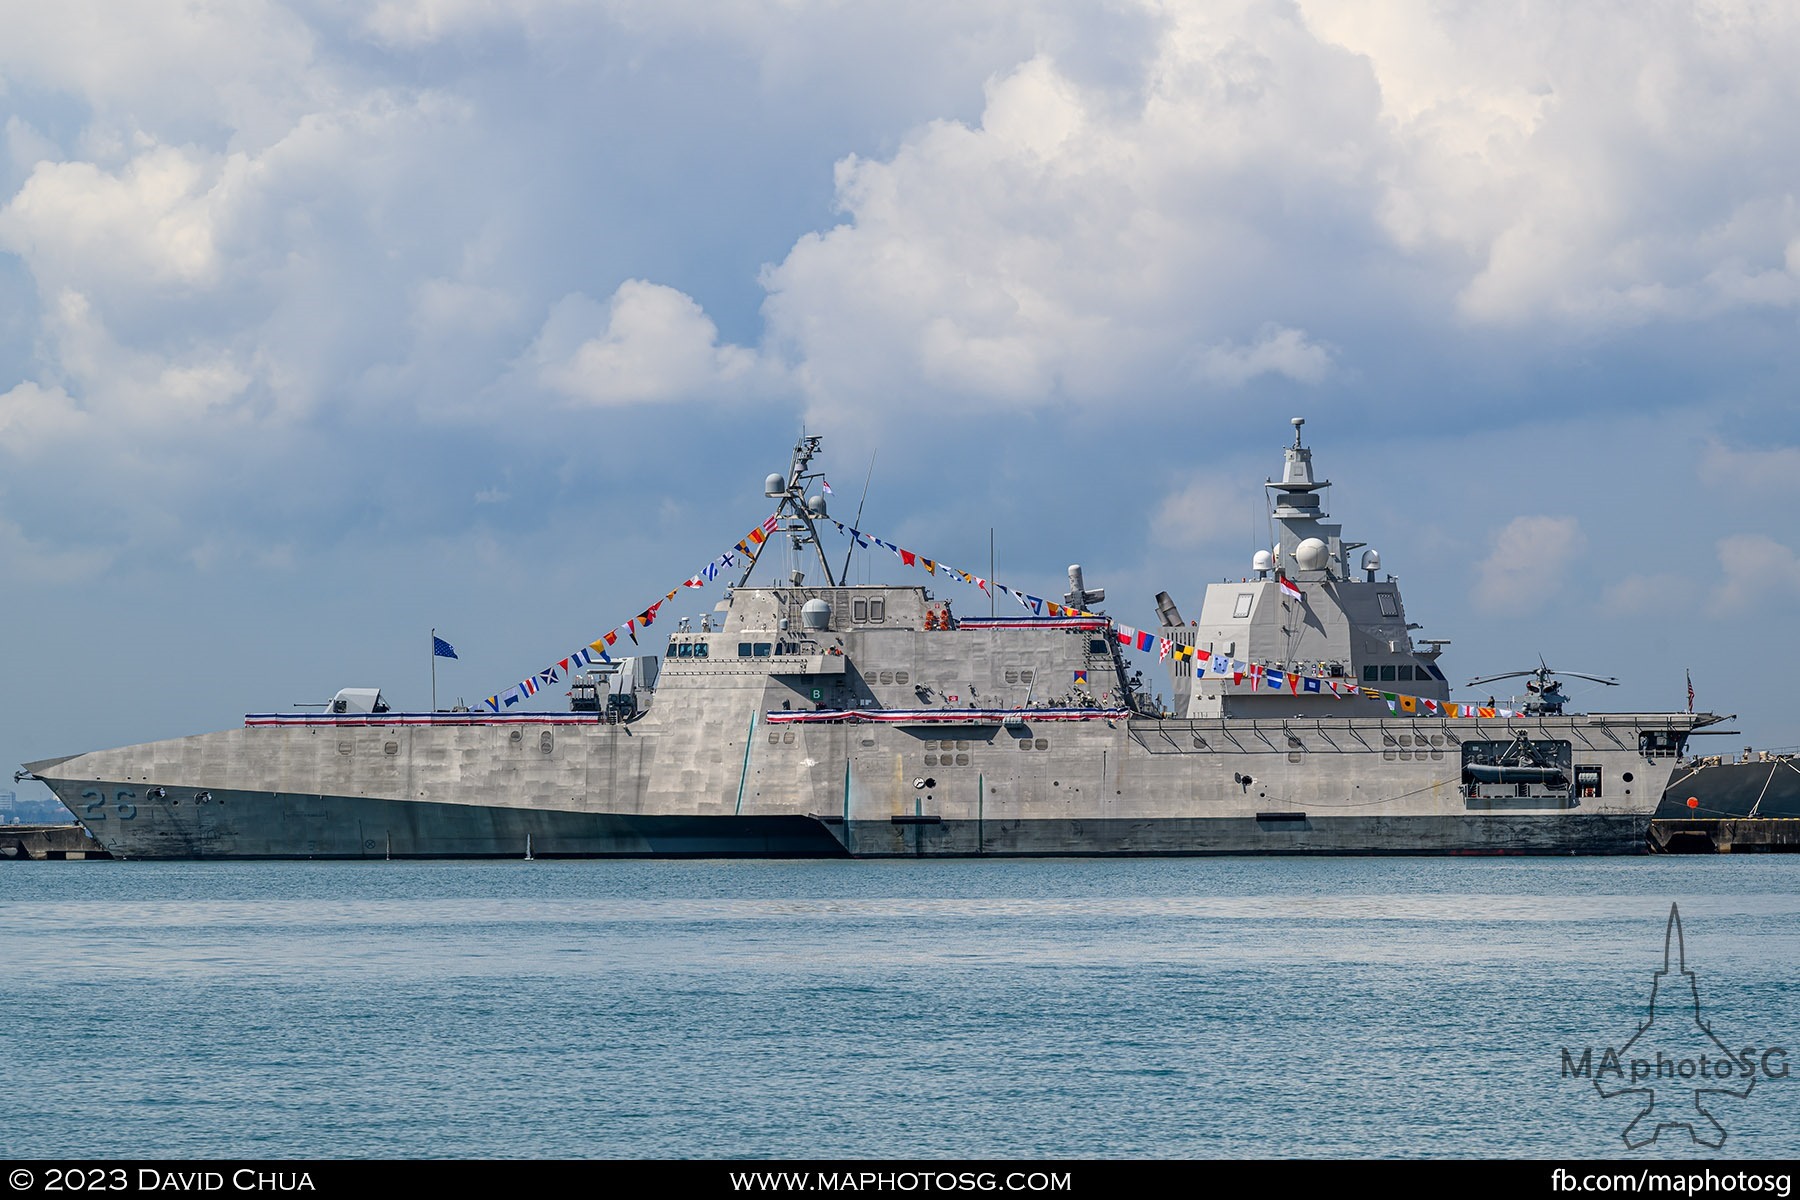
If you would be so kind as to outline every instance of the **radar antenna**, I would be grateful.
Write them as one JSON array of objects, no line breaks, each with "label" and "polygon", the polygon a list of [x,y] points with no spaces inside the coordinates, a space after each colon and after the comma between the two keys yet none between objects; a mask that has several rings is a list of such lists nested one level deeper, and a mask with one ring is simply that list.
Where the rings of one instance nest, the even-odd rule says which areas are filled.
[{"label": "radar antenna", "polygon": [[[790,468],[786,476],[771,474],[766,480],[765,495],[778,500],[777,520],[785,514],[793,519],[777,529],[789,533],[795,550],[810,544],[815,550],[828,587],[839,587],[839,578],[834,575],[818,537],[815,520],[827,517],[827,507],[824,495],[816,495],[809,499],[805,495],[807,482],[822,476],[808,471],[811,460],[820,450],[821,437],[802,434],[794,449]],[[748,580],[762,554],[774,542],[772,537],[752,550],[736,586],[742,587]],[[796,587],[801,583],[801,572],[795,571],[793,581]]]},{"label": "radar antenna", "polygon": [[1540,654],[1540,667],[1470,679],[1468,686],[1476,686],[1512,678],[1529,677],[1526,688],[1531,697],[1524,708],[1527,715],[1561,715],[1568,698],[1562,693],[1559,675],[1583,679],[1609,686],[1617,686],[1618,679],[1580,672],[1550,668]]}]

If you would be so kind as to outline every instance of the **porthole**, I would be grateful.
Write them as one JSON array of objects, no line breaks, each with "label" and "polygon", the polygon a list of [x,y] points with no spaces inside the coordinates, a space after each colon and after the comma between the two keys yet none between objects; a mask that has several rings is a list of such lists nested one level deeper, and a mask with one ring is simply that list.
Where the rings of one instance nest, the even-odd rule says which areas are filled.
[{"label": "porthole", "polygon": [[971,746],[971,742],[966,740],[958,740],[955,744],[955,748],[959,750],[968,750]]},{"label": "porthole", "polygon": [[1287,756],[1289,763],[1300,763],[1303,757],[1299,752],[1289,752]]},{"label": "porthole", "polygon": [[1019,671],[1019,678],[1020,682],[1031,683],[1034,677],[1034,671],[1027,669]]},{"label": "porthole", "polygon": [[[384,743],[383,750],[384,754],[390,756],[397,755],[399,747],[397,742],[390,741]],[[549,734],[545,734],[547,739]]]},{"label": "porthole", "polygon": [[540,736],[540,748],[542,752],[549,753],[553,750],[554,744],[553,734],[548,730],[543,730]]},{"label": "porthole", "polygon": [[771,744],[779,743],[781,731],[777,730],[771,730],[768,735],[768,739]]},{"label": "porthole", "polygon": [[910,675],[908,671],[904,670],[897,670],[894,674],[895,682],[899,684],[906,684],[910,682]]},{"label": "porthole", "polygon": [[1208,748],[1208,743],[1205,738],[1197,734],[1192,736],[1192,742],[1195,747],[1203,749]]},{"label": "porthole", "polygon": [[1432,761],[1441,761],[1444,757],[1443,750],[1433,749],[1430,753]]},{"label": "porthole", "polygon": [[1039,738],[1034,741],[1037,750],[1048,750],[1048,740],[1043,738]]},{"label": "porthole", "polygon": [[883,685],[890,685],[894,683],[894,674],[890,671],[879,672],[877,682]]},{"label": "porthole", "polygon": [[1023,751],[1029,751],[1034,747],[1030,738],[1024,738],[1019,741],[1019,748]]},{"label": "porthole", "polygon": [[860,739],[860,746],[867,748],[875,746],[875,740],[871,738]]},{"label": "porthole", "polygon": [[962,753],[958,753],[955,757],[955,764],[961,766],[969,765],[970,759],[968,754]]},{"label": "porthole", "polygon": [[1014,669],[1008,669],[1005,673],[1005,681],[1008,683],[1016,683],[1020,681],[1018,671]]},{"label": "porthole", "polygon": [[1407,734],[1401,734],[1398,739],[1400,745],[1405,746],[1410,746],[1414,743],[1412,736]]},{"label": "porthole", "polygon": [[938,763],[938,755],[929,753],[924,756],[924,766],[936,766]]},{"label": "porthole", "polygon": [[1623,773],[1621,777],[1623,782],[1628,783],[1632,783],[1634,777],[1632,772],[1627,771]]},{"label": "porthole", "polygon": [[514,729],[509,732],[509,741],[516,745],[522,743],[522,730]]},{"label": "porthole", "polygon": [[1385,749],[1383,752],[1383,756],[1384,760],[1391,761],[1395,760],[1396,756],[1396,752],[1391,749]]},{"label": "porthole", "polygon": [[791,731],[783,731],[783,742],[787,744],[792,744],[795,740],[795,734]]},{"label": "porthole", "polygon": [[[353,748],[352,743],[345,741],[338,742],[337,750],[340,755],[348,755],[352,754]],[[517,736],[515,732],[515,740]]]}]

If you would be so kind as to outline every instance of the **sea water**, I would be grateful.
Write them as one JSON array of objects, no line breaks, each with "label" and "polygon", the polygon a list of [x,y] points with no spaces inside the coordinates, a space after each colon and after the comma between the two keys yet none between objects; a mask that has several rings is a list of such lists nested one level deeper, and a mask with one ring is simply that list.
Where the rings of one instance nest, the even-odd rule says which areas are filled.
[{"label": "sea water", "polygon": [[[803,862],[615,861],[0,864],[0,1015],[6,1030],[0,1148],[24,1158],[837,1158],[886,1160],[1258,1157],[1776,1157],[1800,1154],[1800,1069],[1800,857],[1606,859],[1201,859]],[[1699,1097],[1727,1134],[1722,1147],[1700,1145],[1678,1124],[1634,1152],[1624,1131],[1653,1095],[1663,1120],[1693,1119],[1697,1083],[1674,1076],[1638,1084],[1579,1074],[1582,1051],[1677,1064],[1717,1046],[1737,1057],[1727,1095]],[[1648,1012],[1672,904],[1677,905],[1706,1036],[1680,974],[1663,977],[1658,1025],[1627,1047]]]}]

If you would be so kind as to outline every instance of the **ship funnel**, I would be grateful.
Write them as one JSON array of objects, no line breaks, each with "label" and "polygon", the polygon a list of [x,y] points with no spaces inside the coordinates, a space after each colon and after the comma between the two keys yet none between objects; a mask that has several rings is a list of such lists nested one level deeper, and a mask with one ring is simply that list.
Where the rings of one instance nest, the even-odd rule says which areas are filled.
[{"label": "ship funnel", "polygon": [[766,477],[765,486],[765,496],[770,497],[779,497],[786,494],[787,488],[785,477],[779,474],[772,473]]},{"label": "ship funnel", "polygon": [[1170,596],[1166,591],[1157,593],[1155,600],[1157,605],[1159,616],[1164,626],[1175,627],[1183,625],[1183,621],[1178,608]]}]

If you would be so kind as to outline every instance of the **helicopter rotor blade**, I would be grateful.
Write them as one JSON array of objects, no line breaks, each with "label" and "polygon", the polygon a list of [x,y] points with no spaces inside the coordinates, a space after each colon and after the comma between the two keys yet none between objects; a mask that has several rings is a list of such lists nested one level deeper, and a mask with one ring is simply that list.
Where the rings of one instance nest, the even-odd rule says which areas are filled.
[{"label": "helicopter rotor blade", "polygon": [[1618,679],[1610,677],[1602,677],[1595,675],[1572,671],[1556,671],[1555,674],[1589,680],[1611,686],[1618,686]]},{"label": "helicopter rotor blade", "polygon": [[1534,676],[1539,673],[1535,670],[1517,671],[1472,679],[1466,686],[1474,686],[1506,679],[1527,676]]}]

